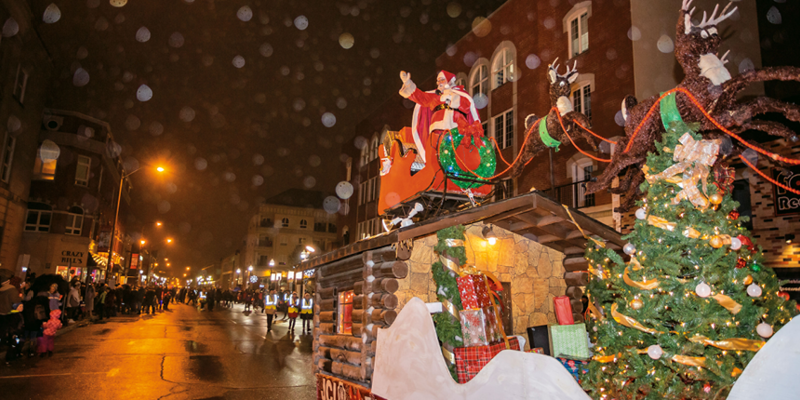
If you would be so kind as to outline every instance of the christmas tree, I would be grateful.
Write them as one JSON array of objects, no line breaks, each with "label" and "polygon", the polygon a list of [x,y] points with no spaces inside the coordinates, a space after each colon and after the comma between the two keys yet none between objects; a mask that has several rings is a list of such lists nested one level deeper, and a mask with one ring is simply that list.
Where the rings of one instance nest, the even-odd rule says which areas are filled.
[{"label": "christmas tree", "polygon": [[761,249],[754,245],[736,210],[739,205],[731,197],[732,171],[720,161],[718,141],[705,140],[682,121],[675,121],[657,145],[658,154],[649,154],[644,171],[647,179],[640,187],[647,197],[639,203],[634,230],[624,238],[630,242],[622,250],[631,257],[628,263],[618,254],[597,244],[586,249],[592,278],[586,289],[591,303],[587,326],[596,353],[581,384],[596,399],[724,399],[738,376],[768,338],[796,314],[796,305],[778,296],[779,284],[774,271],[763,266]]}]

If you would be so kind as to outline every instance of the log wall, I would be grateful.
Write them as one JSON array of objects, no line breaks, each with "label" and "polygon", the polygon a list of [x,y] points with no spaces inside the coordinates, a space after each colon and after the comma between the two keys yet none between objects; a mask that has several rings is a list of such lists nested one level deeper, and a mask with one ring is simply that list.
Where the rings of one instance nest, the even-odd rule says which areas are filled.
[{"label": "log wall", "polygon": [[[317,292],[315,300],[314,333],[314,364],[315,372],[323,372],[358,383],[366,387],[371,387],[371,383],[377,336],[382,328],[390,327],[397,315],[398,298],[394,293],[399,289],[399,280],[408,277],[409,269],[405,260],[399,259],[393,245],[355,255],[320,266],[317,271]],[[338,294],[353,289],[352,334],[337,334]]]}]

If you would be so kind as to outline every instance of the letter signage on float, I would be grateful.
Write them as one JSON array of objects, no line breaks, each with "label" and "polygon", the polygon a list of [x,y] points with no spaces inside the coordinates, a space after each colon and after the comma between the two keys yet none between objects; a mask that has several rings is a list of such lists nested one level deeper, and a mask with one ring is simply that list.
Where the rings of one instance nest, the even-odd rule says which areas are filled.
[{"label": "letter signage on float", "polygon": [[317,374],[317,400],[386,400],[382,398],[371,394],[370,389],[330,376],[321,374]]},{"label": "letter signage on float", "polygon": [[[800,213],[800,196],[797,195],[775,185],[773,185],[775,196],[775,215],[787,215]],[[793,189],[800,189],[800,166],[795,166],[784,169],[772,169],[772,177],[777,181]]]}]

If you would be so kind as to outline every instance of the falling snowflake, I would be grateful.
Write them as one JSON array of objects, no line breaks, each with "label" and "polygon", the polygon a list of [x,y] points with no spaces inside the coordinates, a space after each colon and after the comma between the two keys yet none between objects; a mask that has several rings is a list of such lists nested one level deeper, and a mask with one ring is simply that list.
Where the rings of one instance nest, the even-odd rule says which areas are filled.
[{"label": "falling snowflake", "polygon": [[137,90],[136,95],[137,99],[142,102],[146,102],[150,100],[153,96],[153,94],[152,89],[148,86],[144,84],[141,84]]},{"label": "falling snowflake", "polygon": [[252,19],[253,15],[252,9],[250,7],[245,5],[240,8],[237,12],[237,18],[244,22],[250,21]]},{"label": "falling snowflake", "polygon": [[48,24],[52,24],[60,20],[61,16],[61,11],[55,3],[51,3],[45,10],[43,16],[43,21]]},{"label": "falling snowflake", "polygon": [[238,55],[234,57],[232,61],[233,66],[237,68],[241,68],[244,67],[245,63],[245,59],[240,55]]},{"label": "falling snowflake", "polygon": [[336,122],[336,118],[334,114],[329,112],[327,112],[323,114],[321,119],[324,126],[329,128],[334,126]]},{"label": "falling snowflake", "polygon": [[151,34],[148,28],[147,28],[143,26],[137,30],[136,35],[135,37],[137,41],[142,43],[147,42],[151,38]]}]

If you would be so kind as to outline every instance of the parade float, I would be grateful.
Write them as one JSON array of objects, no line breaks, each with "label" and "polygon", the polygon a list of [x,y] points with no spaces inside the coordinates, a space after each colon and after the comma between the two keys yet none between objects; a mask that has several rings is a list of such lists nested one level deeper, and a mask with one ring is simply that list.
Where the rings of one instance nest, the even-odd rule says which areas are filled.
[{"label": "parade float", "polygon": [[[557,87],[575,77],[574,65],[561,76],[556,65],[549,68],[552,108],[544,117],[528,116],[525,140],[518,157],[497,174],[491,143],[476,127],[470,99],[452,86],[449,73],[440,72],[437,93],[421,92],[404,72],[401,95],[417,103],[412,128],[404,128],[385,140],[382,152],[381,209],[387,215],[386,232],[305,262],[300,268],[315,270],[318,284],[315,310],[314,357],[318,399],[477,399],[496,398],[551,399],[777,399],[796,398],[800,383],[793,375],[800,361],[798,306],[780,295],[776,273],[762,264],[762,250],[744,227],[731,193],[732,171],[728,165],[736,156],[777,187],[800,194],[756,169],[749,153],[765,155],[779,165],[799,165],[800,161],[775,155],[738,135],[749,128],[784,137],[795,136],[784,125],[756,120],[758,114],[778,111],[794,122],[800,120],[800,107],[763,97],[739,105],[735,97],[749,82],[768,80],[800,80],[800,69],[787,67],[752,71],[732,78],[716,54],[720,43],[717,25],[732,15],[736,8],[704,14],[700,24],[692,22],[691,0],[683,0],[677,30],[676,55],[687,76],[678,87],[639,104],[632,97],[623,100],[626,134],[609,163],[591,190],[608,189],[627,196],[626,208],[637,206],[634,231],[623,237],[607,226],[536,191],[493,203],[480,202],[491,194],[490,186],[510,171],[512,177],[540,151],[580,137],[594,147],[595,139],[610,140],[593,132]],[[468,198],[469,206],[432,216],[415,204],[421,193],[433,191],[445,196],[450,190]],[[620,185],[609,188],[617,176]]]}]

